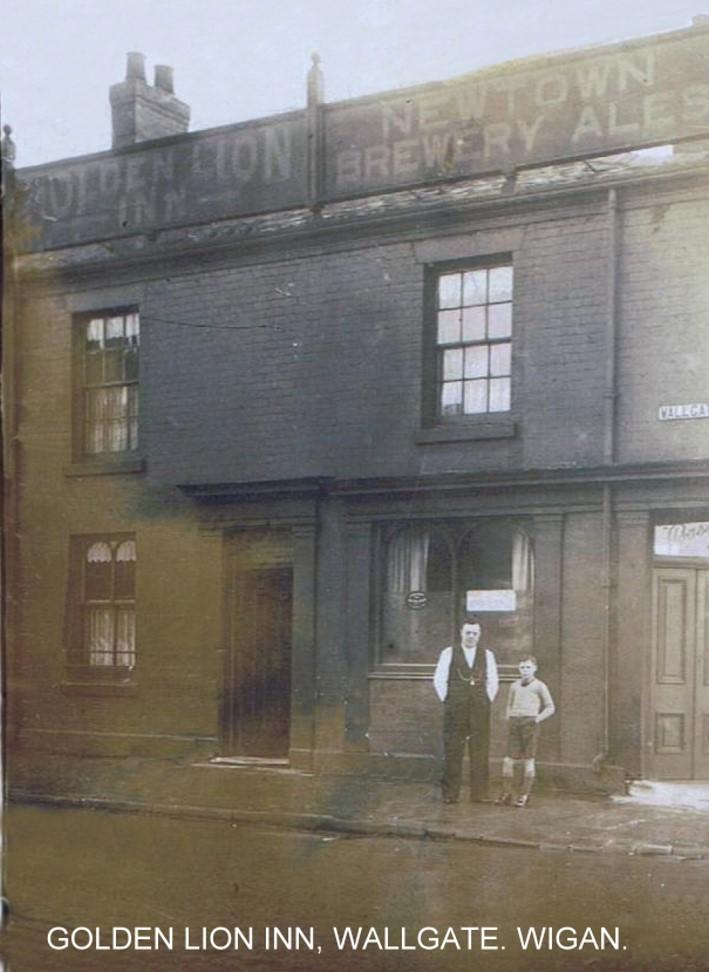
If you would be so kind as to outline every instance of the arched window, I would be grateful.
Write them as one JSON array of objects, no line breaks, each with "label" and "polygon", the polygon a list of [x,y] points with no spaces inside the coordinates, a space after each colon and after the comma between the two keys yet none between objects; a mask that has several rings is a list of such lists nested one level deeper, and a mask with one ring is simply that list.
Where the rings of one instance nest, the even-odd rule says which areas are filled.
[{"label": "arched window", "polygon": [[382,662],[387,663],[427,661],[431,643],[435,645],[449,628],[453,606],[452,554],[450,540],[444,532],[430,526],[416,525],[397,529],[384,543],[382,635]]},{"label": "arched window", "polygon": [[455,636],[460,617],[466,609],[480,614],[486,643],[500,652],[504,663],[515,663],[518,654],[532,650],[534,565],[533,546],[529,533],[519,522],[505,518],[492,518],[485,521],[446,521],[436,525],[417,524],[398,527],[384,534],[382,546],[381,603],[378,630],[378,664],[385,665],[430,664]]},{"label": "arched window", "polygon": [[533,559],[531,542],[527,534],[514,524],[492,520],[475,528],[465,535],[461,547],[459,560],[462,585],[465,591],[482,591],[509,590],[518,593],[532,592],[533,586]]},{"label": "arched window", "polygon": [[123,672],[134,668],[136,656],[135,633],[135,580],[136,546],[134,539],[116,539],[108,538],[97,540],[77,541],[81,557],[81,569],[75,603],[76,607],[70,654],[74,665],[88,670],[119,670]]}]

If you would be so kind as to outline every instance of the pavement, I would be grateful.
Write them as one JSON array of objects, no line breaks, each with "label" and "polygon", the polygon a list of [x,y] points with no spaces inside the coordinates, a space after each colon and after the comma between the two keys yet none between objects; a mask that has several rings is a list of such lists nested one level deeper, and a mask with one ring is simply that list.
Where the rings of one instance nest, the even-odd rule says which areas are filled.
[{"label": "pavement", "polygon": [[10,775],[10,799],[15,802],[124,812],[220,819],[239,825],[256,825],[312,831],[420,839],[464,840],[486,845],[532,848],[545,852],[648,855],[709,862],[709,784],[633,784],[628,795],[620,797],[578,795],[538,789],[526,808],[499,807],[491,803],[442,804],[438,787],[430,783],[396,782],[340,776],[315,776],[281,767],[236,766],[211,763],[185,765],[136,762],[87,760],[81,775],[72,778],[15,772]]}]

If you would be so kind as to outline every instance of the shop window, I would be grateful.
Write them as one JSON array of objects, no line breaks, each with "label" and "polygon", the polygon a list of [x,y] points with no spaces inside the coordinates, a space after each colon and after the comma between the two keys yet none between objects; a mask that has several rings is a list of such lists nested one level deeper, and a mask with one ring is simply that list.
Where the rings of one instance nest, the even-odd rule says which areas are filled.
[{"label": "shop window", "polygon": [[69,583],[69,607],[70,615],[68,655],[70,669],[95,677],[118,675],[125,678],[136,666],[135,613],[135,589],[136,545],[134,537],[107,537],[77,538],[72,545],[72,562]]},{"label": "shop window", "polygon": [[76,332],[77,350],[76,427],[77,453],[88,458],[109,458],[136,451],[138,444],[138,375],[140,332],[139,313],[135,310],[86,315],[78,319]]},{"label": "shop window", "polygon": [[489,647],[509,646],[512,662],[518,652],[531,650],[532,625],[533,551],[529,535],[516,523],[492,521],[484,524],[447,523],[397,527],[383,532],[381,548],[381,609],[378,622],[378,650],[376,662],[380,667],[431,664],[442,647],[450,644],[462,613],[466,608],[480,613]]},{"label": "shop window", "polygon": [[433,420],[441,422],[509,412],[511,407],[513,269],[511,262],[497,263],[437,271],[432,277],[433,355],[435,368],[434,395],[429,395]]}]

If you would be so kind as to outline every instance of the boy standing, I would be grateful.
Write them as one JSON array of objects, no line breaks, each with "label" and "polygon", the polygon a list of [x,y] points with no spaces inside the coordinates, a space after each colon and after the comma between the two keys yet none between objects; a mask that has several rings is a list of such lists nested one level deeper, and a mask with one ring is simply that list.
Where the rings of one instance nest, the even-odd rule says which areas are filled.
[{"label": "boy standing", "polygon": [[527,807],[535,778],[535,759],[539,724],[554,714],[555,706],[548,688],[545,683],[536,678],[537,662],[533,656],[527,656],[519,663],[518,668],[521,677],[510,686],[506,714],[508,721],[508,742],[507,755],[503,758],[502,777],[503,788],[496,804],[512,804],[515,764],[523,763],[522,787],[513,804],[517,807]]}]

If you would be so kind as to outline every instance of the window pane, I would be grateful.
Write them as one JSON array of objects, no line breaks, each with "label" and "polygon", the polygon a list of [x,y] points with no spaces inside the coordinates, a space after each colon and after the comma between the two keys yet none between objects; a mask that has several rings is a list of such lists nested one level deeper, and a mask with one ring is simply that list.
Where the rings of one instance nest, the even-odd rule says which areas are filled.
[{"label": "window pane", "polygon": [[122,667],[133,667],[135,663],[135,611],[133,605],[129,606],[121,606],[117,609],[116,628],[115,665]]},{"label": "window pane", "polygon": [[487,411],[487,380],[476,380],[465,382],[465,397],[464,410],[465,414],[473,414],[482,413]]},{"label": "window pane", "polygon": [[103,319],[100,318],[89,321],[86,327],[86,347],[87,351],[95,351],[103,348]]},{"label": "window pane", "polygon": [[115,597],[122,600],[133,599],[135,595],[135,561],[117,561],[115,567]]},{"label": "window pane", "polygon": [[485,314],[486,310],[484,306],[464,308],[463,314],[462,338],[464,342],[481,341],[485,339]]},{"label": "window pane", "polygon": [[511,346],[508,342],[504,344],[492,345],[490,348],[490,374],[494,376],[509,375],[511,368]]},{"label": "window pane", "polygon": [[447,310],[438,312],[438,330],[437,341],[439,345],[445,344],[458,343],[460,340],[460,310]]},{"label": "window pane", "polygon": [[104,357],[102,353],[88,353],[85,357],[85,380],[86,384],[93,385],[100,384],[103,380],[103,363]]},{"label": "window pane", "polygon": [[443,352],[443,377],[444,381],[458,379],[462,378],[463,370],[463,349],[460,348],[447,350]]},{"label": "window pane", "polygon": [[87,452],[94,454],[104,450],[104,419],[106,411],[106,389],[101,388],[88,391],[86,397],[86,417],[87,423],[86,448]]},{"label": "window pane", "polygon": [[123,345],[124,325],[124,318],[121,316],[106,318],[106,347],[119,347]]},{"label": "window pane", "polygon": [[112,565],[110,561],[97,561],[87,562],[85,566],[84,600],[110,600],[112,591]]},{"label": "window pane", "polygon": [[447,382],[442,385],[441,396],[441,411],[442,415],[457,415],[462,413],[462,382]]},{"label": "window pane", "polygon": [[506,266],[489,269],[489,299],[491,302],[504,301],[512,301],[512,295],[513,275],[511,266]]},{"label": "window pane", "polygon": [[128,314],[125,319],[125,325],[126,343],[132,346],[137,346],[139,343],[139,316],[136,312],[132,314]]},{"label": "window pane", "polygon": [[136,348],[130,348],[124,354],[124,376],[126,381],[135,381],[138,377],[138,352]]},{"label": "window pane", "polygon": [[109,607],[90,607],[87,612],[87,633],[88,661],[91,666],[111,666],[113,662],[113,609]]},{"label": "window pane", "polygon": [[464,274],[463,300],[464,306],[484,304],[487,299],[487,275],[488,271],[484,269],[469,271]]},{"label": "window pane", "polygon": [[453,274],[444,274],[439,278],[438,287],[438,304],[439,308],[456,307],[461,305],[461,273],[455,273]]},{"label": "window pane", "polygon": [[488,374],[488,344],[473,346],[465,349],[465,367],[464,378],[473,378],[486,377]]},{"label": "window pane", "polygon": [[123,381],[123,351],[120,349],[112,349],[104,352],[103,356],[105,364],[104,379],[107,382]]},{"label": "window pane", "polygon": [[511,336],[512,322],[512,303],[503,303],[501,304],[493,304],[488,307],[488,337],[491,339],[497,339]]},{"label": "window pane", "polygon": [[490,381],[490,411],[495,412],[508,411],[510,408],[510,378],[497,378]]}]

